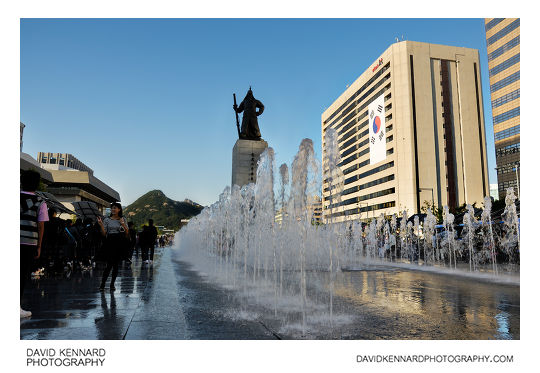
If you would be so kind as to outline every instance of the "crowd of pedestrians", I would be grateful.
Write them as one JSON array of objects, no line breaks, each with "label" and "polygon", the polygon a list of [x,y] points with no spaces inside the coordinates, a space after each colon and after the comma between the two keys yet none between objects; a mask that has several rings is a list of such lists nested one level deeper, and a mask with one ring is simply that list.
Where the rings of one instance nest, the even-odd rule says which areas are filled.
[{"label": "crowd of pedestrians", "polygon": [[[87,271],[99,266],[104,266],[100,290],[105,290],[106,281],[111,274],[110,290],[114,290],[119,266],[123,260],[127,265],[132,264],[132,257],[138,258],[140,251],[144,266],[153,265],[154,249],[158,243],[161,247],[172,244],[172,235],[159,236],[151,218],[139,233],[132,222],[127,222],[122,213],[122,206],[116,202],[112,204],[110,216],[75,220],[59,218],[53,206],[49,206],[36,192],[40,181],[40,175],[35,171],[22,171],[21,179],[20,205],[21,209],[20,236],[20,290],[21,301],[26,284],[31,276],[60,273],[70,276],[73,271]],[[21,308],[21,318],[31,316],[31,312]]]},{"label": "crowd of pedestrians", "polygon": [[[21,179],[20,206],[20,298],[22,299],[26,283],[32,268],[33,260],[40,259],[43,240],[45,223],[48,219],[47,206],[36,193],[40,180],[40,174],[34,171],[22,172]],[[20,310],[20,317],[30,317],[32,312],[23,310],[21,305]]]},{"label": "crowd of pedestrians", "polygon": [[160,247],[171,246],[173,242],[173,235],[169,234],[163,234],[165,235],[161,235],[159,239],[159,245]]}]

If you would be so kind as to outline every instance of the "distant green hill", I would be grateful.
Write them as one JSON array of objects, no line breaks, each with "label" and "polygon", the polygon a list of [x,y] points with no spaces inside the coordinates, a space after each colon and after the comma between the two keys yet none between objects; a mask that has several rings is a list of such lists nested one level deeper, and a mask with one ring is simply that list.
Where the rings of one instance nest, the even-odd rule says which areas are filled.
[{"label": "distant green hill", "polygon": [[162,191],[158,190],[154,190],[145,194],[128,206],[123,209],[123,213],[128,221],[132,221],[137,229],[140,229],[142,225],[147,224],[148,219],[153,219],[156,226],[164,226],[168,229],[172,229],[176,230],[180,229],[182,219],[188,219],[199,214],[204,207],[188,199],[182,202],[175,201],[166,197]]}]

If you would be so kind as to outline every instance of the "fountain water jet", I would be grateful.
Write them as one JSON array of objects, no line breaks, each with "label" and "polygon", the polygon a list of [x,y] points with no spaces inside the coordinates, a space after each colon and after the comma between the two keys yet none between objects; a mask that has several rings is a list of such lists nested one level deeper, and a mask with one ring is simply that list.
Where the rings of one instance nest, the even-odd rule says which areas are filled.
[{"label": "fountain water jet", "polygon": [[[423,224],[416,215],[414,222],[408,222],[407,210],[403,211],[399,230],[396,215],[374,218],[364,227],[358,220],[338,222],[333,213],[342,211],[340,193],[343,189],[343,174],[338,166],[340,158],[333,133],[325,151],[328,158],[325,163],[325,187],[338,191],[337,196],[322,202],[331,213],[325,225],[312,224],[312,211],[313,196],[321,192],[320,175],[311,140],[303,139],[291,168],[291,181],[286,163],[279,167],[278,193],[274,193],[274,152],[270,147],[260,157],[256,183],[240,187],[226,188],[216,203],[205,209],[182,229],[178,240],[187,257],[217,283],[239,290],[246,300],[242,308],[252,301],[273,310],[273,317],[286,324],[294,320],[301,320],[302,335],[306,336],[315,324],[315,314],[321,319],[321,302],[331,330],[341,318],[333,313],[336,294],[336,275],[343,277],[342,269],[355,270],[356,265],[362,270],[374,264],[398,268],[417,269],[445,273],[446,257],[452,270],[457,270],[459,245],[455,241],[454,217],[447,208],[444,215],[445,238],[441,244],[447,250],[443,253],[438,252],[439,240],[435,230],[436,218],[429,210]],[[491,225],[491,200],[485,202],[482,224],[483,243],[489,248],[493,273],[497,273],[495,257],[495,242]],[[469,272],[476,272],[479,267],[475,248],[474,212],[469,205],[469,212],[465,219],[469,256]],[[512,198],[513,192],[509,194],[505,218],[507,242],[511,242],[511,234],[515,236],[519,246],[517,215]],[[276,222],[276,210],[281,214],[280,223]],[[419,260],[423,252],[423,265],[416,261],[416,255]]]},{"label": "fountain water jet", "polygon": [[484,209],[481,216],[482,222],[482,233],[484,237],[484,248],[487,246],[493,269],[494,272],[497,273],[497,262],[496,257],[494,237],[493,232],[491,214],[491,209],[492,205],[490,197],[486,196],[484,199]]}]

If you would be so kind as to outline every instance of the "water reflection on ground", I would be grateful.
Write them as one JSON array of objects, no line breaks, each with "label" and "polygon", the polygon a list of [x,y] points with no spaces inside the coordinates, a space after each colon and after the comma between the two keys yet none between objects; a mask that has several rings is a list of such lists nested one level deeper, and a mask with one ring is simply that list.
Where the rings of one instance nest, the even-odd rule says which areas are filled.
[{"label": "water reflection on ground", "polygon": [[[333,284],[329,281],[329,274],[314,273],[308,274],[308,282],[320,284],[308,291],[308,296],[318,304],[323,304],[332,309],[332,316],[320,328],[308,328],[308,337],[320,338],[373,339],[520,339],[520,297],[519,286],[495,284],[467,278],[388,268],[383,271],[379,268],[337,273]],[[332,300],[326,290],[333,285],[334,291]],[[340,317],[351,322],[339,323]],[[287,328],[281,328],[285,333],[290,332]],[[296,334],[292,332],[291,337],[297,337],[298,330]]]},{"label": "water reflection on ground", "polygon": [[[300,295],[300,272],[285,272],[282,290],[276,283],[278,273],[271,271],[259,273],[257,280],[249,270],[245,281],[242,269],[235,278],[232,271],[216,262],[202,270],[167,251],[163,264],[160,258],[153,267],[144,266],[140,260],[135,260],[132,266],[121,266],[115,292],[98,292],[102,270],[97,268],[87,273],[77,273],[67,277],[49,277],[33,280],[22,301],[33,313],[31,318],[21,320],[21,339],[274,339],[436,339],[520,339],[520,285],[492,283],[482,279],[412,270],[381,265],[367,265],[357,270],[332,274],[322,271],[310,271],[306,273],[307,293],[305,306]],[[306,319],[302,317],[302,307],[306,308]]]},{"label": "water reflection on ground", "polygon": [[[26,308],[32,311],[32,317],[20,320],[20,339],[77,339],[81,340],[110,339],[121,339],[125,337],[129,326],[132,322],[134,312],[144,304],[143,294],[152,282],[154,267],[145,266],[140,259],[134,259],[132,265],[120,264],[119,275],[116,281],[116,291],[109,291],[109,281],[104,292],[99,291],[104,264],[86,270],[73,272],[53,273],[31,279],[21,303]],[[161,256],[160,250],[155,256]]]}]

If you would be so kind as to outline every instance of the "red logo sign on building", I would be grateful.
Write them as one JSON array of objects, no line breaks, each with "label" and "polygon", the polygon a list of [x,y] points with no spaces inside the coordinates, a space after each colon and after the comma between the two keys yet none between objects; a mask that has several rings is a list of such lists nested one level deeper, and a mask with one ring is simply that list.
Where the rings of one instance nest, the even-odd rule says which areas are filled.
[{"label": "red logo sign on building", "polygon": [[376,72],[374,71],[378,69],[377,68],[383,64],[383,60],[384,59],[380,58],[377,64],[373,67],[372,72]]}]

